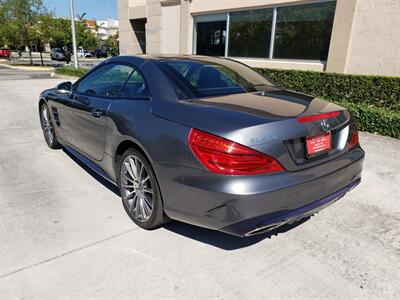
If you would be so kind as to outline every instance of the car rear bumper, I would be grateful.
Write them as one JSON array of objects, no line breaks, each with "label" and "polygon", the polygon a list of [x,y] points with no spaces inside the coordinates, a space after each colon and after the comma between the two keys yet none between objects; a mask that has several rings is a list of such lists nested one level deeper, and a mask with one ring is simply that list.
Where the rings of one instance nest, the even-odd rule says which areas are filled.
[{"label": "car rear bumper", "polygon": [[177,192],[164,203],[166,213],[169,217],[196,225],[240,236],[252,235],[270,230],[313,214],[328,205],[336,201],[360,182],[364,155],[364,151],[359,147],[334,160],[315,167],[300,171],[258,176],[217,176],[210,179],[210,175],[187,177],[174,188]]},{"label": "car rear bumper", "polygon": [[[259,222],[260,217],[243,221],[232,225],[220,230],[231,234],[249,236],[264,233],[278,228],[286,224],[292,223],[313,215],[343,197],[348,192],[357,186],[361,182],[360,178],[345,187],[323,198],[301,207],[273,217],[265,216],[265,221]],[[254,229],[247,231],[250,228]]]}]

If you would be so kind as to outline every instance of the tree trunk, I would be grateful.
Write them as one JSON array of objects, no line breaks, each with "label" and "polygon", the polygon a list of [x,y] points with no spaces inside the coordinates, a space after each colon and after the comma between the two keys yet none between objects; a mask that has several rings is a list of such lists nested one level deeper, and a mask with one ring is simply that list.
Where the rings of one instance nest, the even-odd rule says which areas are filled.
[{"label": "tree trunk", "polygon": [[43,68],[44,65],[42,53],[41,49],[40,52],[41,65]]},{"label": "tree trunk", "polygon": [[33,65],[32,54],[31,47],[29,44],[28,49],[29,53],[30,65]]}]

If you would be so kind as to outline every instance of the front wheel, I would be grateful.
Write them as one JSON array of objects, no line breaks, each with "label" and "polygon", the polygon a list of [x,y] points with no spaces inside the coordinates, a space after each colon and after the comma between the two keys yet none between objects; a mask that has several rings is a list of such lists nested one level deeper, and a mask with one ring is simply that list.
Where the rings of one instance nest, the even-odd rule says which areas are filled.
[{"label": "front wheel", "polygon": [[46,142],[48,146],[52,149],[57,149],[61,147],[56,137],[53,124],[51,118],[49,109],[46,103],[43,103],[40,108],[40,118],[41,126],[44,136]]},{"label": "front wheel", "polygon": [[120,160],[119,167],[119,186],[123,205],[130,218],[140,227],[146,229],[151,229],[159,226],[166,222],[167,218],[164,213],[162,199],[155,175],[147,159],[138,151],[134,149],[130,149],[124,153]]}]

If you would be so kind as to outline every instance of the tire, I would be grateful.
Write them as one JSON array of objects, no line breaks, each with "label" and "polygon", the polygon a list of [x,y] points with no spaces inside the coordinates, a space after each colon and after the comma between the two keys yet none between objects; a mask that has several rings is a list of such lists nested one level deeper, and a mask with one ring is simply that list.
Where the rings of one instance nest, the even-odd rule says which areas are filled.
[{"label": "tire", "polygon": [[153,229],[165,223],[168,219],[164,212],[162,199],[161,195],[155,174],[147,159],[138,151],[134,149],[128,149],[122,156],[119,162],[118,175],[118,183],[120,190],[121,197],[124,208],[128,215],[136,225],[144,229]]},{"label": "tire", "polygon": [[40,107],[40,120],[41,126],[45,140],[49,148],[53,149],[57,149],[61,148],[61,146],[58,141],[55,132],[52,120],[51,121],[50,111],[46,103],[43,103]]}]

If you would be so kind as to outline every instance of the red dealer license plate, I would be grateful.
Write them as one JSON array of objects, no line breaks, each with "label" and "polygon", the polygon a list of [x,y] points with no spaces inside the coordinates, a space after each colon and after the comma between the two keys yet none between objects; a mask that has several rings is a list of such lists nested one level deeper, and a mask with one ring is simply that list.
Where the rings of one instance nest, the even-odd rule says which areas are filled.
[{"label": "red dealer license plate", "polygon": [[331,137],[330,132],[329,132],[324,133],[324,134],[316,136],[310,136],[306,138],[306,145],[307,153],[308,157],[311,157],[325,153],[330,151],[331,147]]}]

